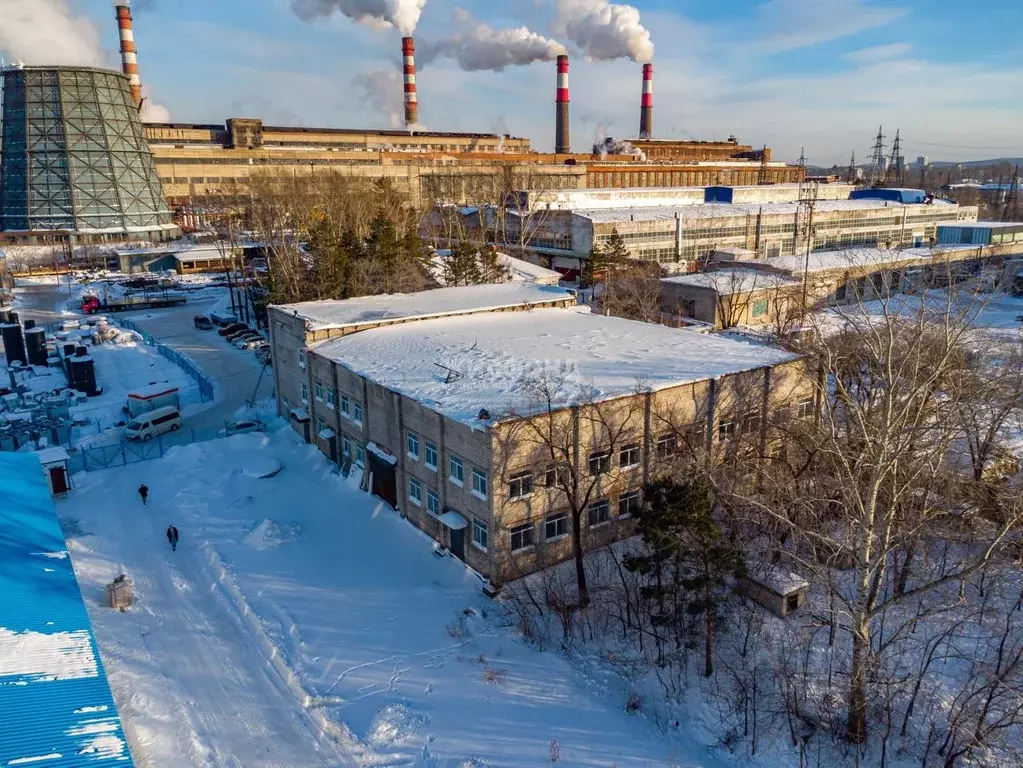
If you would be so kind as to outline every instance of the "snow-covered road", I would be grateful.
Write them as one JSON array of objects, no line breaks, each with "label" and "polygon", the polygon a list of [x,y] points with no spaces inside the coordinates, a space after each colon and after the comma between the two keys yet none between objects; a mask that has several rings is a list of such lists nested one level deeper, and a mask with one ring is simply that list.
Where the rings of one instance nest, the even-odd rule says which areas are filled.
[{"label": "snow-covered road", "polygon": [[[131,690],[126,718],[132,720],[143,750],[155,766],[238,767],[335,766],[348,764],[334,742],[319,737],[312,721],[267,660],[222,589],[203,551],[190,544],[172,552],[164,535],[168,522],[177,520],[167,500],[155,495],[144,508],[133,486],[107,488],[102,503],[118,513],[103,516],[102,544],[91,538],[73,540],[74,560],[86,571],[118,566],[133,577],[139,602],[131,614],[102,614],[102,634],[114,633],[119,649],[135,648],[130,672],[114,662],[117,677],[141,675],[128,686],[120,685],[121,693]],[[100,475],[81,475],[79,492],[87,492],[89,483]],[[141,471],[141,479],[157,487],[158,483]],[[156,462],[147,466],[153,475],[159,472]],[[105,553],[116,553],[117,562],[106,558]]]}]

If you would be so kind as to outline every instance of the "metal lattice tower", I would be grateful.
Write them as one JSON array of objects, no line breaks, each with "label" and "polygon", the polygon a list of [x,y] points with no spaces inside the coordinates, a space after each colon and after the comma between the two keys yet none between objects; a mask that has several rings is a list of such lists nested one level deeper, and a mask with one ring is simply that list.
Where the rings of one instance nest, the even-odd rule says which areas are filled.
[{"label": "metal lattice tower", "polygon": [[902,186],[903,182],[900,157],[901,145],[900,130],[898,128],[894,139],[889,157],[888,164],[885,174],[885,185],[891,185]]},{"label": "metal lattice tower", "polygon": [[885,147],[883,131],[883,127],[879,125],[879,129],[872,150],[870,169],[870,173],[868,181],[870,186],[875,186],[880,182],[884,175],[885,155],[884,151]]},{"label": "metal lattice tower", "polygon": [[19,233],[58,233],[78,239],[142,239],[161,240],[178,235],[165,199],[127,78],[120,73],[100,69],[76,67],[17,67],[1,71],[3,89],[2,158],[0,165],[0,231]]},{"label": "metal lattice tower", "polygon": [[1003,221],[1013,221],[1017,219],[1018,215],[1018,207],[1020,180],[1018,164],[1014,169],[1013,177],[1006,195],[1001,217]]},{"label": "metal lattice tower", "polygon": [[855,150],[852,150],[851,156],[847,174],[847,182],[854,185],[857,181],[856,155]]}]

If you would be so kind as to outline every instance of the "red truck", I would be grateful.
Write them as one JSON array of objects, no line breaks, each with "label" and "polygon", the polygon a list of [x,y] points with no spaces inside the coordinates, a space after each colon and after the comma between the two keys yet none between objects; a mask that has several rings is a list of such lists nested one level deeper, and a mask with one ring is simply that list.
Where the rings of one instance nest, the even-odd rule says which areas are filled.
[{"label": "red truck", "polygon": [[94,314],[102,312],[117,312],[184,305],[188,301],[185,295],[177,293],[160,293],[151,295],[129,296],[118,299],[112,299],[105,302],[95,295],[84,295],[81,302],[81,310],[89,314]]}]

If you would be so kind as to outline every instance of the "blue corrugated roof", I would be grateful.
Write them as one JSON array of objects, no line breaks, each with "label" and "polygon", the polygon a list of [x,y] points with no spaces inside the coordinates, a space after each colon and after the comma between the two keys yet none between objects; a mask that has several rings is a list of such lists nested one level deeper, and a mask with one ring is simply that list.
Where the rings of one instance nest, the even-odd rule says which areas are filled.
[{"label": "blue corrugated roof", "polygon": [[111,763],[131,767],[131,757],[52,500],[50,490],[37,455],[0,452],[0,670],[0,768],[23,765],[69,768]]}]

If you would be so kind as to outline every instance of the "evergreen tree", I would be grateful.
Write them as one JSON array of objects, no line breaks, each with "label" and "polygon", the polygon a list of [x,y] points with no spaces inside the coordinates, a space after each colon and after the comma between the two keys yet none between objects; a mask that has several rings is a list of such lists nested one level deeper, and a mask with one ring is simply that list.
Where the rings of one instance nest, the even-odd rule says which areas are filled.
[{"label": "evergreen tree", "polygon": [[591,287],[597,282],[608,283],[612,281],[616,275],[629,268],[630,251],[615,227],[604,246],[595,245],[586,264],[583,265],[580,278],[580,286],[585,287]]},{"label": "evergreen tree", "polygon": [[705,640],[705,677],[713,674],[714,632],[723,620],[721,609],[730,579],[744,574],[744,563],[741,551],[726,541],[713,517],[715,504],[709,484],[702,478],[679,483],[668,480],[649,485],[645,491],[646,504],[637,513],[638,528],[645,545],[645,552],[626,558],[625,566],[631,571],[651,577],[653,581],[643,588],[643,597],[656,602],[658,609],[651,617],[655,626],[668,626],[674,628],[676,645],[680,647],[690,626],[688,619],[703,615]]},{"label": "evergreen tree", "polygon": [[443,267],[444,283],[448,287],[473,285],[478,284],[482,281],[476,246],[466,241],[459,241],[452,246],[450,253],[444,261]]},{"label": "evergreen tree", "polygon": [[479,256],[480,282],[488,284],[507,282],[510,276],[510,270],[500,260],[500,255],[496,247],[489,245],[480,251]]}]

